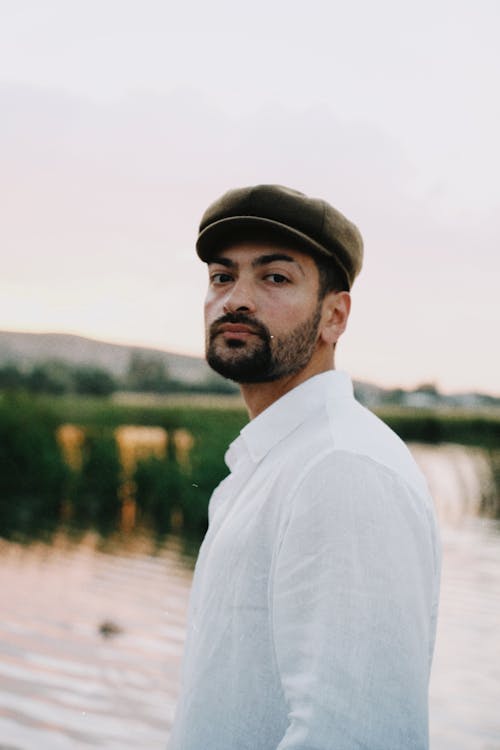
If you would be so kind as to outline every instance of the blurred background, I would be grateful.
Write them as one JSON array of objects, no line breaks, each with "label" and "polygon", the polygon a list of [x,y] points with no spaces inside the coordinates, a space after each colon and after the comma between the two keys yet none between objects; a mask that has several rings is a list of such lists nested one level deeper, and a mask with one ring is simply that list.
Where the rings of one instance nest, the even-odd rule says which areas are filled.
[{"label": "blurred background", "polygon": [[431,747],[435,750],[500,750],[498,633],[500,628],[500,362],[498,340],[500,109],[499,5],[494,0],[405,2],[256,0],[252,3],[142,0],[0,0],[0,170],[2,271],[0,275],[0,569],[4,607],[0,625],[0,748],[164,748],[176,702],[188,591],[211,491],[225,474],[224,450],[247,419],[235,387],[211,373],[203,360],[202,310],[207,272],[193,252],[198,222],[207,205],[230,187],[267,182],[284,184],[329,201],[358,225],[365,240],[365,265],[354,287],[351,323],[338,349],[337,366],[352,373],[359,399],[382,416],[408,443],[430,484],[441,524],[444,553],[441,615],[430,691]]}]

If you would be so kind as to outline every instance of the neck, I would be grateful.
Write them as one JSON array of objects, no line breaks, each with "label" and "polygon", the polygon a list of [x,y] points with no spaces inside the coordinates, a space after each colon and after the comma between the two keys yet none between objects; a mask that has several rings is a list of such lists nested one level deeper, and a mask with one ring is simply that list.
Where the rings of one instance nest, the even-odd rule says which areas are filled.
[{"label": "neck", "polygon": [[288,392],[315,375],[334,369],[333,357],[331,360],[320,363],[309,362],[308,365],[297,373],[281,378],[275,381],[261,383],[241,384],[240,389],[248,411],[250,419],[255,418],[272,404]]}]

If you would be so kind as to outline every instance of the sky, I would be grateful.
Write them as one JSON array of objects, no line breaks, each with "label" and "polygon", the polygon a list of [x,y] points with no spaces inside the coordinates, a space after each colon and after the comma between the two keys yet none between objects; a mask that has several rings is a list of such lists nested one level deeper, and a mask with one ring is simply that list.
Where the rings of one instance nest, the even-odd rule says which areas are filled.
[{"label": "sky", "polygon": [[338,347],[337,365],[358,379],[392,387],[433,383],[444,392],[476,390],[500,395],[499,327],[500,237],[500,96],[500,6],[496,0],[436,0],[264,1],[73,0],[0,0],[0,249],[0,330],[69,332],[108,341],[152,346],[177,352],[203,356],[203,304],[207,270],[194,253],[198,222],[207,205],[229,188],[260,183],[281,183],[329,201],[357,224],[365,241],[365,265],[352,290],[353,304],[349,326]]}]

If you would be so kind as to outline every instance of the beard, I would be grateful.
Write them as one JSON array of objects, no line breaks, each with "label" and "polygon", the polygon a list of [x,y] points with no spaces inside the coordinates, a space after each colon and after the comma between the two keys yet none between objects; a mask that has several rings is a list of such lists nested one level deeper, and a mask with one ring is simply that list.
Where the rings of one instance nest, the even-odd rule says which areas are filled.
[{"label": "beard", "polygon": [[[241,384],[270,382],[296,373],[303,369],[309,362],[316,346],[321,315],[321,305],[318,304],[312,315],[286,334],[280,337],[271,335],[269,329],[262,323],[243,313],[228,313],[212,323],[207,332],[206,349],[206,359],[211,368],[224,377]],[[249,327],[254,335],[250,340],[226,340],[218,338],[219,328],[226,323],[242,324]]]}]

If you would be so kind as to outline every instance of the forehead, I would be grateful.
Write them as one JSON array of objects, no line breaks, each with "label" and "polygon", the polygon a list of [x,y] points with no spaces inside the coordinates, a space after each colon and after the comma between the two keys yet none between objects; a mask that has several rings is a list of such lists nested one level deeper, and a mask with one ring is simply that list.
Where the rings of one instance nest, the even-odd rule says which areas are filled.
[{"label": "forehead", "polygon": [[236,266],[251,265],[260,265],[265,262],[281,261],[285,263],[289,263],[300,268],[304,274],[317,273],[316,263],[310,255],[286,244],[263,240],[243,240],[226,245],[216,252],[208,263],[209,265],[221,261],[229,261]]}]

